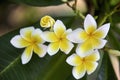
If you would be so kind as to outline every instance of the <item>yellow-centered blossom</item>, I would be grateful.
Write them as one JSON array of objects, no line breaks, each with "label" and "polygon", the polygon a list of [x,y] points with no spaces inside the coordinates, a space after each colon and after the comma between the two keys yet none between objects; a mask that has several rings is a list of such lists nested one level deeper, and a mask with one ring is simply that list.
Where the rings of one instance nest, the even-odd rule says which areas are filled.
[{"label": "yellow-centered blossom", "polygon": [[105,24],[100,27],[97,29],[97,25],[96,22],[93,17],[89,14],[88,14],[85,19],[84,22],[84,29],[86,30],[84,30],[80,28],[79,28],[75,30],[66,37],[71,41],[75,43],[79,43],[78,48],[77,46],[76,52],[79,56],[84,57],[91,54],[94,50],[95,49],[100,49],[104,47],[107,41],[107,40],[104,39],[106,36],[108,32],[110,27],[110,23]]},{"label": "yellow-centered blossom", "polygon": [[42,31],[39,29],[34,29],[34,27],[27,27],[29,28],[24,28],[20,29],[20,35],[17,35],[12,38],[10,42],[11,42],[12,45],[17,48],[25,48],[25,49],[21,57],[22,63],[23,64],[25,64],[29,62],[32,56],[33,52],[34,52],[40,57],[44,57],[46,53],[47,49],[47,46],[43,45],[44,41],[45,42],[41,37],[41,35]]},{"label": "yellow-centered blossom", "polygon": [[54,25],[53,30],[54,31],[47,31],[42,33],[42,37],[45,41],[50,42],[49,47],[48,45],[48,50],[47,51],[49,55],[53,55],[57,53],[59,50],[59,49],[65,53],[68,54],[70,52],[74,45],[65,37],[71,32],[73,31],[70,29],[66,30],[66,28],[64,24],[61,22],[63,21],[57,20]]},{"label": "yellow-centered blossom", "polygon": [[98,65],[97,61],[100,59],[100,56],[98,51],[96,50],[93,52],[91,52],[93,53],[88,56],[84,57],[80,57],[79,55],[75,54],[73,54],[66,59],[66,61],[69,65],[73,66],[73,68],[72,73],[75,78],[78,79],[82,78],[85,74],[87,71],[88,76],[89,75],[95,71]]},{"label": "yellow-centered blossom", "polygon": [[52,27],[53,27],[53,26],[55,22],[55,21],[52,17],[47,15],[47,16],[42,17],[40,21],[41,28],[42,27],[46,27],[44,28]]}]

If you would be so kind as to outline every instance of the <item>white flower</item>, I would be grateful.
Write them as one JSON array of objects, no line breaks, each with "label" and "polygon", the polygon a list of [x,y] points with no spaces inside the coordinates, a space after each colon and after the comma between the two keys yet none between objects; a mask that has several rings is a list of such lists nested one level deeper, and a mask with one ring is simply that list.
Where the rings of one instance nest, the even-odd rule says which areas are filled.
[{"label": "white flower", "polygon": [[96,22],[93,17],[89,14],[88,14],[85,19],[84,24],[84,29],[86,30],[84,30],[80,28],[79,28],[75,30],[66,37],[71,41],[75,43],[79,43],[78,48],[77,46],[76,52],[79,56],[84,57],[88,55],[94,51],[94,49],[100,49],[104,47],[107,41],[107,40],[104,39],[106,36],[108,32],[110,27],[110,23],[105,24],[100,27],[97,29],[97,25]]},{"label": "white flower", "polygon": [[63,21],[57,20],[54,25],[53,30],[53,32],[51,31],[52,32],[48,31],[42,33],[42,37],[45,41],[50,42],[49,47],[48,45],[48,50],[47,51],[49,55],[53,55],[57,53],[59,50],[59,49],[65,53],[68,54],[70,52],[74,45],[65,37],[71,32],[73,31],[70,29],[66,30],[66,28],[62,22]]},{"label": "white flower", "polygon": [[73,66],[73,68],[72,73],[75,78],[78,79],[82,78],[85,74],[87,71],[88,76],[89,75],[95,71],[98,65],[97,61],[100,59],[100,56],[98,51],[97,50],[95,51],[90,55],[85,57],[80,57],[79,55],[75,54],[73,54],[66,59],[66,61],[69,65]]},{"label": "white flower", "polygon": [[25,49],[21,57],[22,61],[22,64],[25,64],[29,62],[32,56],[33,52],[34,52],[40,57],[44,57],[46,53],[47,48],[48,47],[42,44],[45,42],[41,37],[41,35],[42,31],[39,29],[34,29],[34,27],[27,27],[29,28],[24,28],[20,29],[20,35],[17,35],[12,38],[10,42],[11,42],[12,45],[17,48],[25,48]]}]

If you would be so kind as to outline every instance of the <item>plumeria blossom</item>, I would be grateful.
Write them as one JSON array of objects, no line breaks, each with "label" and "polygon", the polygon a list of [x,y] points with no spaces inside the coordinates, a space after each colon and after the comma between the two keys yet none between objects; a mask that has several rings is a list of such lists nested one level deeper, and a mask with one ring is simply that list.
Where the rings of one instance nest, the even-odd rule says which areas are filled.
[{"label": "plumeria blossom", "polygon": [[89,14],[88,14],[85,19],[84,22],[84,29],[86,30],[84,30],[80,28],[79,28],[75,30],[66,37],[71,41],[75,43],[79,43],[78,48],[77,46],[76,52],[79,56],[84,57],[91,54],[94,50],[95,49],[100,49],[104,47],[107,41],[107,40],[104,39],[106,36],[108,32],[110,27],[110,23],[105,24],[100,27],[97,29],[97,25],[95,19]]},{"label": "plumeria blossom", "polygon": [[71,32],[73,31],[70,29],[66,30],[66,28],[64,24],[61,22],[63,21],[57,20],[54,25],[53,30],[54,31],[46,31],[42,33],[42,37],[45,41],[50,42],[49,47],[48,45],[48,50],[47,51],[49,55],[53,55],[57,53],[59,50],[59,49],[65,53],[68,54],[70,52],[74,45],[65,37]]},{"label": "plumeria blossom", "polygon": [[53,26],[55,22],[55,21],[51,16],[45,15],[47,16],[42,17],[40,21],[41,28],[42,27],[46,27],[46,28],[50,27],[54,27]]},{"label": "plumeria blossom", "polygon": [[89,75],[95,71],[98,65],[97,61],[100,59],[100,56],[98,51],[96,50],[93,52],[91,52],[93,53],[88,56],[84,57],[80,57],[79,55],[75,54],[73,54],[66,59],[66,61],[69,65],[73,66],[73,68],[72,73],[75,78],[78,79],[82,78],[85,74],[87,71],[88,76]]},{"label": "plumeria blossom", "polygon": [[20,29],[20,35],[17,35],[12,38],[11,41],[10,41],[13,46],[17,48],[25,48],[25,49],[21,57],[22,61],[22,64],[25,64],[29,62],[32,56],[33,52],[34,52],[40,57],[44,57],[46,53],[47,47],[47,46],[42,44],[45,42],[41,37],[41,35],[42,31],[39,29],[34,29],[34,27],[27,27],[29,28],[24,28]]}]

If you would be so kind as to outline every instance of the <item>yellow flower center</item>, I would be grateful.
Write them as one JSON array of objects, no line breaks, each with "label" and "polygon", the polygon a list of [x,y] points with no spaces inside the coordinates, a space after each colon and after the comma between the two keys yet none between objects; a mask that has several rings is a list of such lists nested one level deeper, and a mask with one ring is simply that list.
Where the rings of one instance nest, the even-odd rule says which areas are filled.
[{"label": "yellow flower center", "polygon": [[82,58],[82,62],[85,63],[86,59],[84,58]]},{"label": "yellow flower center", "polygon": [[95,35],[92,31],[91,33],[87,34],[89,40],[90,39],[94,39],[95,37]]},{"label": "yellow flower center", "polygon": [[32,41],[31,39],[30,43],[29,41],[30,45],[34,45],[37,44],[37,41],[33,39]]},{"label": "yellow flower center", "polygon": [[60,36],[59,41],[62,41],[64,39],[61,37]]},{"label": "yellow flower center", "polygon": [[88,31],[87,34],[88,38],[93,38],[95,36],[94,31],[96,30],[95,27],[91,26],[86,30]]},{"label": "yellow flower center", "polygon": [[88,36],[90,38],[94,36],[94,34],[93,33],[89,33]]},{"label": "yellow flower center", "polygon": [[66,34],[62,34],[62,35],[58,37],[59,42],[60,41],[64,41],[62,40],[66,39]]}]

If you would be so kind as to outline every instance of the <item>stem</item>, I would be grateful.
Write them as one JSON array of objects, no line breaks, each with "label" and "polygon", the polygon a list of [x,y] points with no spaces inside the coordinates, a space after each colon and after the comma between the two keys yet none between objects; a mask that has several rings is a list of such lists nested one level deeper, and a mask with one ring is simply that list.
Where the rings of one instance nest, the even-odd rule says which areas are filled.
[{"label": "stem", "polygon": [[79,16],[83,19],[85,19],[85,17],[79,10],[77,13],[78,17]]},{"label": "stem", "polygon": [[105,22],[107,18],[114,14],[116,11],[117,10],[114,10],[112,11],[103,17],[102,19],[98,24],[98,26],[100,26]]},{"label": "stem", "polygon": [[75,11],[77,11],[77,0],[75,0],[75,2],[73,6],[74,6]]},{"label": "stem", "polygon": [[78,10],[77,9],[77,0],[75,0],[74,4],[72,5],[69,4],[69,2],[66,2],[67,6],[71,8],[74,12],[76,15],[77,16],[81,17],[83,19],[86,17]]},{"label": "stem", "polygon": [[102,19],[98,24],[98,26],[100,26],[105,22],[107,18],[111,16],[115,13],[119,11],[120,11],[120,2],[117,6],[116,4],[116,8],[115,6],[114,9],[109,13],[102,18]]},{"label": "stem", "polygon": [[70,2],[66,2],[67,6],[73,9],[73,7],[68,3]]}]

